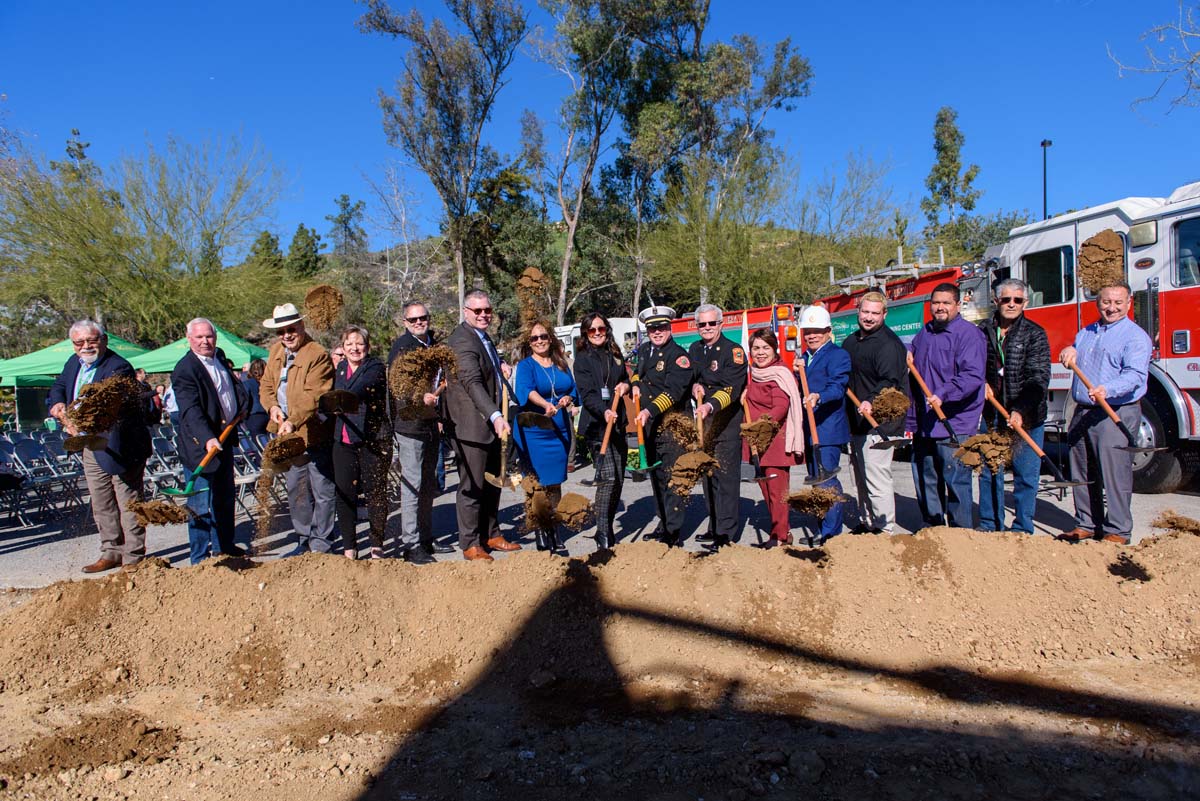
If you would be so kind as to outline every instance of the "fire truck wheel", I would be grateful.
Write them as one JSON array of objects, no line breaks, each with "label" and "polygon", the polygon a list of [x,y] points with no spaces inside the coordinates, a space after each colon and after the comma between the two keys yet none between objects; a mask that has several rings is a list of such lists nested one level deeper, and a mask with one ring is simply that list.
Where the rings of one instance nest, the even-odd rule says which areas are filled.
[{"label": "fire truck wheel", "polygon": [[[1171,493],[1176,491],[1189,480],[1192,462],[1179,448],[1148,454],[1140,454],[1134,456],[1134,491],[1142,494]],[[1165,445],[1168,440],[1162,418],[1148,396],[1141,401],[1142,423],[1136,434],[1139,446],[1154,447]]]}]

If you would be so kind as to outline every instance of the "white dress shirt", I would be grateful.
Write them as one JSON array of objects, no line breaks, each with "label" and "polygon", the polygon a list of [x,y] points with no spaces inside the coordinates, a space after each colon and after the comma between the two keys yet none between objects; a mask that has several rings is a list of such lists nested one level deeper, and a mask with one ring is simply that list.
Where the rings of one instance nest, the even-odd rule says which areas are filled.
[{"label": "white dress shirt", "polygon": [[218,363],[214,357],[208,357],[196,354],[199,359],[205,367],[217,392],[224,420],[226,424],[233,419],[236,408],[232,377],[224,366]]}]

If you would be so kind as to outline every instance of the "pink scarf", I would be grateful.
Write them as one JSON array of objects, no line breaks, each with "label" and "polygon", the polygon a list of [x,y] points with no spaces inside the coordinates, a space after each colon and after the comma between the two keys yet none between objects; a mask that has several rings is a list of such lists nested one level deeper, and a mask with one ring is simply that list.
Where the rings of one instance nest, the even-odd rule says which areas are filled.
[{"label": "pink scarf", "polygon": [[751,377],[753,381],[763,383],[773,382],[785,392],[790,400],[786,420],[786,430],[785,451],[790,454],[804,454],[803,419],[803,406],[796,381],[791,372],[777,360],[764,368],[751,365]]}]

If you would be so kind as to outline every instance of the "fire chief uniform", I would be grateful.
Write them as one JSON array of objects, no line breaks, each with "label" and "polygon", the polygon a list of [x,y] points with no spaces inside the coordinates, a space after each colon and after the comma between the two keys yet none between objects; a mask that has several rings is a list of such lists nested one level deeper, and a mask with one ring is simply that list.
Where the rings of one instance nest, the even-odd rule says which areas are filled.
[{"label": "fire chief uniform", "polygon": [[662,416],[671,409],[686,410],[690,398],[693,370],[688,354],[670,337],[660,348],[647,340],[638,349],[637,369],[631,379],[633,385],[640,388],[642,408],[650,411],[649,429],[645,433],[648,460],[651,465],[661,459],[661,464],[650,472],[653,491],[660,524],[657,537],[670,544],[680,544],[684,515],[684,500],[669,488],[668,482],[676,461],[685,451],[661,426]]},{"label": "fire chief uniform", "polygon": [[704,397],[697,403],[709,403],[713,411],[706,420],[705,443],[719,464],[712,475],[704,479],[704,491],[709,515],[708,533],[715,547],[725,545],[737,536],[739,522],[741,447],[740,427],[744,419],[740,401],[747,379],[746,355],[744,349],[722,334],[711,345],[701,341],[693,342],[689,349],[689,356],[694,366],[696,383],[704,388]]}]

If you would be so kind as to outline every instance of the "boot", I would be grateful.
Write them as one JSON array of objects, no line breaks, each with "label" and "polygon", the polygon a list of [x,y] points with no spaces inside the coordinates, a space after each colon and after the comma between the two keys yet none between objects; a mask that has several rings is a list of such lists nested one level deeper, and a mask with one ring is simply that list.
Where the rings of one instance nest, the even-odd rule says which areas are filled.
[{"label": "boot", "polygon": [[543,531],[548,550],[553,553],[557,552],[560,546],[557,539],[557,533],[554,528],[550,528]]},{"label": "boot", "polygon": [[550,550],[550,547],[547,542],[545,535],[545,530],[539,529],[535,531],[535,543],[537,551],[543,551]]}]

